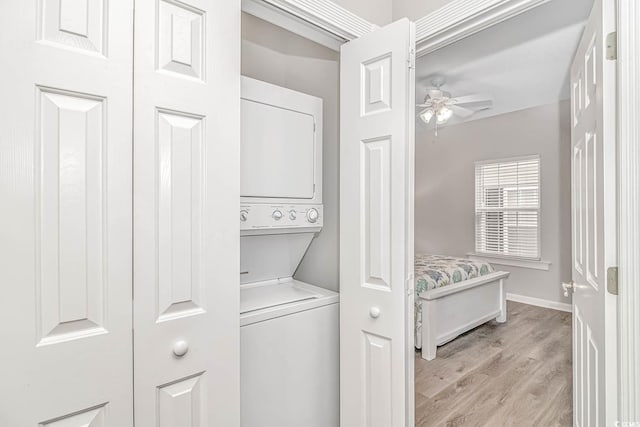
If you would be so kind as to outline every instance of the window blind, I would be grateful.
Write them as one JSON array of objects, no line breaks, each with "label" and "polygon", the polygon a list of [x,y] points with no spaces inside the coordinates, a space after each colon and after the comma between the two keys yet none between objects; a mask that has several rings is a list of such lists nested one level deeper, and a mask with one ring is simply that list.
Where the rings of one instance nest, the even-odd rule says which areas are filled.
[{"label": "window blind", "polygon": [[532,157],[475,163],[475,192],[476,252],[493,255],[532,259],[540,259],[539,225],[540,221],[540,158]]}]

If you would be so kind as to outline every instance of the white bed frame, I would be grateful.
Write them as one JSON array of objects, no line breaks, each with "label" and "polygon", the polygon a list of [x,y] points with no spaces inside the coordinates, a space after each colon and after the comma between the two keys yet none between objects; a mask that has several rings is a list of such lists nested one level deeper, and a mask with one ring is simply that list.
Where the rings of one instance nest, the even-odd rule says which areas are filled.
[{"label": "white bed frame", "polygon": [[452,340],[461,334],[474,328],[494,318],[501,323],[505,322],[507,317],[506,304],[506,292],[503,281],[509,276],[510,272],[498,271],[476,278],[468,280],[452,285],[438,288],[423,292],[419,296],[422,307],[422,324],[421,328],[422,342],[421,356],[424,360],[433,360],[436,356],[436,348]]}]

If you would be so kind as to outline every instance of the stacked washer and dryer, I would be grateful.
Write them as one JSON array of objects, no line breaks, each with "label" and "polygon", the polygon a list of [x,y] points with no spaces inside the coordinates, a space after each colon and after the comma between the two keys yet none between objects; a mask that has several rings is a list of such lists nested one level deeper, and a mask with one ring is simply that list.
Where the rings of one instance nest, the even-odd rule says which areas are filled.
[{"label": "stacked washer and dryer", "polygon": [[338,293],[297,280],[293,276],[315,235],[321,231],[323,223],[322,188],[322,99],[256,80],[242,77],[241,200],[240,220],[241,258],[241,314],[241,426],[246,427],[327,427],[339,425],[339,322]]}]

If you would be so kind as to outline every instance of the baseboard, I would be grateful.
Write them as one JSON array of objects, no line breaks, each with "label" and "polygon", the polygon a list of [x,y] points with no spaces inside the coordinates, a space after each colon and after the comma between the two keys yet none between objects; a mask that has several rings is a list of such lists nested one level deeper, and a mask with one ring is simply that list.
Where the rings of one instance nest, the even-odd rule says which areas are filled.
[{"label": "baseboard", "polygon": [[532,297],[520,295],[519,294],[507,293],[506,298],[507,300],[546,308],[548,308],[566,312],[572,312],[572,305],[567,303],[563,303]]}]

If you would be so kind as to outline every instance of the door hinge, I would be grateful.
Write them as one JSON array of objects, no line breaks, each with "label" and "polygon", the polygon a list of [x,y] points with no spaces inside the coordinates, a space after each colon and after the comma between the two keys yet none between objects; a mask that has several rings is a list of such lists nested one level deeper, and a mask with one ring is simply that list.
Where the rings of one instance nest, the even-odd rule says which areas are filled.
[{"label": "door hinge", "polygon": [[617,60],[617,32],[612,32],[606,35],[606,60]]},{"label": "door hinge", "polygon": [[415,275],[411,274],[408,276],[410,277],[405,280],[405,286],[406,294],[407,296],[411,296],[413,294],[414,290],[413,283],[414,285],[414,276]]},{"label": "door hinge", "polygon": [[415,50],[414,48],[410,48],[409,55],[408,64],[408,68],[411,69],[415,69],[415,63],[416,59],[415,54]]},{"label": "door hinge", "polygon": [[618,267],[616,266],[614,267],[609,267],[607,270],[607,291],[614,295],[618,295]]}]

